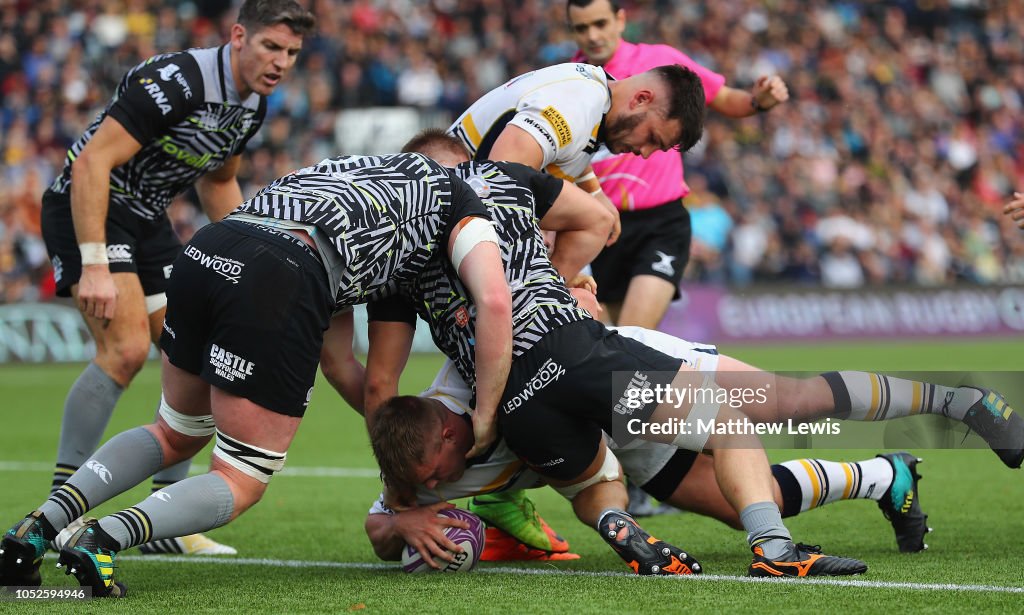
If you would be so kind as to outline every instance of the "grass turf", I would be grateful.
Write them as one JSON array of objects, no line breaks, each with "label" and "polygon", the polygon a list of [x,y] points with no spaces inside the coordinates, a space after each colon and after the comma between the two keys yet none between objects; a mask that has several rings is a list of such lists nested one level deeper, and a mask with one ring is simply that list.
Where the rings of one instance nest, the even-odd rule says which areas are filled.
[{"label": "grass turf", "polygon": [[[1019,611],[1022,594],[894,587],[809,585],[800,581],[750,584],[731,579],[703,580],[485,571],[513,567],[527,571],[626,572],[626,568],[592,530],[576,522],[567,504],[547,489],[533,492],[543,516],[569,539],[581,560],[563,563],[483,564],[479,573],[464,575],[405,575],[396,569],[342,567],[379,565],[362,530],[364,514],[380,488],[376,478],[279,476],[272,483],[263,501],[236,522],[210,533],[213,538],[238,547],[240,555],[223,561],[259,558],[307,562],[304,566],[288,567],[279,564],[172,562],[134,557],[119,561],[118,578],[129,586],[129,599],[113,602],[0,603],[0,611],[58,613],[109,612],[448,612],[667,612],[680,610],[801,612],[819,610],[855,612],[964,610],[998,612]],[[786,521],[797,540],[822,544],[827,551],[865,559],[871,570],[857,581],[1024,587],[1016,544],[1024,529],[1018,508],[1024,497],[1021,472],[1006,469],[991,452],[983,450],[916,450],[923,457],[921,499],[935,532],[928,537],[930,551],[915,555],[899,555],[889,526],[872,501],[843,502]],[[0,436],[0,523],[10,525],[45,498],[63,399],[81,365],[0,366],[0,404],[5,425]],[[825,346],[726,348],[730,354],[766,368],[798,370],[857,369],[894,370],[1001,370],[1024,365],[1024,343],[1011,339],[967,343],[857,344]],[[318,383],[308,415],[289,453],[288,467],[374,468],[361,421],[324,383]],[[742,576],[750,559],[742,534],[712,520],[682,513],[644,520],[649,531],[697,554],[708,574]],[[148,421],[158,400],[159,367],[149,364],[122,398],[106,435]],[[415,356],[403,382],[403,391],[414,392],[428,384],[440,362],[437,356]],[[146,484],[97,509],[102,515],[133,504],[149,493]],[[871,457],[876,451],[814,451],[813,457],[850,460]],[[52,568],[53,558],[43,563],[44,585],[70,586],[71,580]],[[770,451],[773,462],[810,454],[799,451]]]}]

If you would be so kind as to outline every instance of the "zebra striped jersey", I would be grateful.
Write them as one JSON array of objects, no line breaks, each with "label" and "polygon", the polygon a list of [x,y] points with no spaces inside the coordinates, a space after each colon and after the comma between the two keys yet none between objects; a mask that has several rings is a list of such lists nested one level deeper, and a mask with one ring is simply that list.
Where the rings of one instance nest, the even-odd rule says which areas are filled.
[{"label": "zebra striped jersey", "polygon": [[336,307],[341,308],[394,292],[398,285],[411,285],[435,253],[447,261],[447,239],[457,222],[467,216],[478,216],[490,220],[490,215],[478,197],[448,170],[421,154],[397,154],[382,156],[344,156],[327,159],[278,179],[241,205],[232,215],[256,216],[313,225],[318,247],[325,241],[341,259],[327,258],[326,263],[338,262],[338,270],[329,272],[330,277],[338,280]]},{"label": "zebra striped jersey", "polygon": [[110,175],[110,202],[129,208],[135,214],[150,220],[160,217],[175,196],[190,186],[203,174],[221,167],[230,158],[242,152],[247,142],[261,126],[265,112],[265,100],[255,92],[242,101],[236,91],[230,65],[230,47],[226,45],[219,48],[204,48],[154,56],[128,71],[119,83],[112,100],[68,151],[62,174],[55,179],[49,190],[58,193],[68,193],[72,179],[72,164],[107,116],[117,120],[143,147],[128,162],[113,169]]},{"label": "zebra striped jersey", "polygon": [[[513,335],[513,359],[527,351],[547,333],[563,325],[590,318],[589,314],[579,307],[550,261],[538,223],[560,192],[563,181],[520,164],[484,161],[462,163],[454,172],[472,188],[488,208],[501,244],[500,248],[512,299]],[[475,386],[475,326],[476,308],[449,260],[441,252],[411,285],[402,285],[402,296],[416,298],[406,309],[414,309],[429,325],[434,343],[454,362],[462,378]],[[371,306],[371,319],[409,321],[397,299]],[[534,192],[540,196],[535,202]]]}]

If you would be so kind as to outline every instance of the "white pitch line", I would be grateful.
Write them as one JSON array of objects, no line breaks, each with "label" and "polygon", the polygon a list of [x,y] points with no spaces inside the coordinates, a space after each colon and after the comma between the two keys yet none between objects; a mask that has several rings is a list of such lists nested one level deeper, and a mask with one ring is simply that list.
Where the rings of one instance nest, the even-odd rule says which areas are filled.
[{"label": "white pitch line", "polygon": [[[329,477],[352,478],[379,478],[379,470],[370,468],[320,467],[305,467],[301,466],[287,467],[277,476],[304,477]],[[32,462],[0,461],[0,471],[17,472],[52,472],[54,468],[53,464],[42,462]],[[206,472],[203,466],[193,465],[190,474],[200,474]]]},{"label": "white pitch line", "polygon": [[[704,574],[689,576],[668,576],[646,577],[650,579],[679,580],[688,582],[711,581],[746,583],[756,583],[808,585],[878,589],[901,589],[931,591],[949,591],[993,593],[1024,593],[1024,587],[901,582],[814,578],[790,579],[755,578],[742,576]],[[119,561],[177,563],[279,567],[294,568],[326,568],[390,571],[397,571],[399,565],[379,563],[288,560],[202,556],[161,555],[119,556]],[[520,568],[504,566],[478,568],[474,572],[486,574],[510,574],[597,577],[641,578],[628,572],[593,571],[547,568]]]}]

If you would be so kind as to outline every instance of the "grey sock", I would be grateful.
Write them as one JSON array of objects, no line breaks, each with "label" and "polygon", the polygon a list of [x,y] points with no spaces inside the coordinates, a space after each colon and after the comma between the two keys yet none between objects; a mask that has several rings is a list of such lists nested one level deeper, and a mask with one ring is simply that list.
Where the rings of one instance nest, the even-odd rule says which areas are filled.
[{"label": "grey sock", "polygon": [[160,469],[163,462],[163,454],[155,436],[142,426],[118,434],[105,444],[61,487],[39,508],[55,528],[60,529],[93,507],[137,485]]},{"label": "grey sock", "polygon": [[230,520],[234,507],[234,500],[228,484],[218,474],[208,473],[178,482],[149,497],[135,506],[101,519],[98,525],[121,545],[121,550],[155,540],[185,536],[209,530],[225,524]]},{"label": "grey sock", "polygon": [[59,488],[86,460],[97,448],[118,400],[124,389],[113,380],[95,362],[90,362],[86,368],[71,387],[66,398],[59,442],[56,467],[51,488],[51,493]]},{"label": "grey sock", "polygon": [[192,459],[190,458],[161,470],[153,476],[152,491],[157,491],[187,478],[192,464]]},{"label": "grey sock", "polygon": [[752,547],[760,545],[767,559],[776,559],[781,557],[786,553],[786,548],[792,541],[789,531],[783,524],[781,514],[776,503],[765,501],[749,505],[740,512],[741,523],[748,534],[748,543]]}]

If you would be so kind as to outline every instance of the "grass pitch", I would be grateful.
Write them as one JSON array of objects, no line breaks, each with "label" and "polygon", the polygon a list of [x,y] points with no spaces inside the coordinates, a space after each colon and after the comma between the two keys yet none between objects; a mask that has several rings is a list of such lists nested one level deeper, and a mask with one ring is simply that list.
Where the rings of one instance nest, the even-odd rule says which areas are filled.
[{"label": "grass pitch", "polygon": [[[97,613],[237,612],[514,613],[591,612],[595,613],[720,612],[939,612],[960,611],[1019,612],[1024,598],[1024,576],[1018,544],[1023,532],[1024,473],[1008,470],[987,450],[923,450],[921,501],[935,532],[928,537],[929,551],[914,555],[899,555],[890,527],[872,501],[840,502],[786,521],[797,540],[822,545],[829,552],[861,558],[869,563],[869,572],[847,584],[820,584],[796,581],[750,583],[742,578],[750,559],[743,535],[709,519],[683,513],[644,520],[648,530],[695,553],[706,569],[705,579],[635,578],[595,533],[575,520],[568,505],[553,491],[536,490],[533,497],[547,520],[567,538],[583,559],[574,562],[484,564],[468,575],[404,575],[397,566],[377,562],[362,529],[365,513],[380,489],[361,419],[323,383],[318,384],[305,420],[289,453],[288,468],[297,471],[274,478],[263,501],[235,522],[210,535],[239,549],[239,556],[215,558],[144,558],[129,550],[119,558],[118,578],[129,586],[129,597],[120,601],[24,603],[0,602],[0,612]],[[81,365],[0,366],[0,523],[6,528],[36,506],[47,494],[64,396]],[[784,370],[870,369],[875,370],[1012,370],[1024,365],[1024,340],[995,341],[849,344],[830,346],[723,348],[726,352],[762,367]],[[149,421],[158,401],[159,366],[150,364],[122,398],[106,435]],[[415,356],[403,382],[403,391],[413,393],[429,383],[441,361],[437,356]],[[873,456],[877,451],[796,451],[769,451],[773,461],[806,456],[852,460]],[[97,509],[103,515],[133,504],[148,495],[148,483]],[[43,565],[44,585],[69,586],[73,581],[54,569],[52,556]],[[1020,410],[1024,400],[1011,400]]]}]

